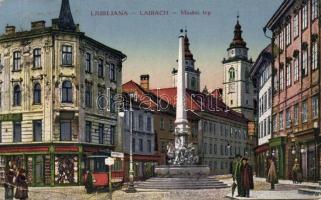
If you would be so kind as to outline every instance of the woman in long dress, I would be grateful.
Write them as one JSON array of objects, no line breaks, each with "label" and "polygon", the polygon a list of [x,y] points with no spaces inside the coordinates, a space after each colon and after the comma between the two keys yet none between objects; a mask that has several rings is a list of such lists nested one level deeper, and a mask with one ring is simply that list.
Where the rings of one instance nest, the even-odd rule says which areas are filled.
[{"label": "woman in long dress", "polygon": [[277,177],[275,164],[273,160],[273,159],[270,158],[269,161],[269,167],[267,180],[271,185],[271,190],[274,190],[275,188],[275,183],[277,183]]},{"label": "woman in long dress", "polygon": [[18,176],[16,178],[16,185],[17,189],[16,190],[15,197],[16,199],[25,200],[28,198],[28,187],[26,178],[25,171],[24,169],[20,169],[19,172]]}]

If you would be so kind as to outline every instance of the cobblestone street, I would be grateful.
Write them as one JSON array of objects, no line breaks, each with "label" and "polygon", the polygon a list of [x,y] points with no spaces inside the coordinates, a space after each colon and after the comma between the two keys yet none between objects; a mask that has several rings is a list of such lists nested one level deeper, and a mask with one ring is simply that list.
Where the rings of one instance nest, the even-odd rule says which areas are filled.
[{"label": "cobblestone street", "polygon": [[[226,196],[231,193],[231,188],[225,188],[221,189],[216,189],[194,190],[169,190],[165,191],[159,190],[140,190],[136,193],[127,193],[122,190],[118,190],[113,193],[113,199],[116,200],[185,200],[222,200],[227,199]],[[87,195],[83,187],[66,187],[64,188],[60,187],[50,188],[46,187],[44,188],[30,188],[29,197],[30,200],[95,200],[110,199],[109,193],[105,192],[101,192]],[[283,182],[276,186],[276,191],[274,192],[269,191],[269,184],[264,181],[266,180],[255,178],[255,189],[251,192],[257,196],[263,195],[268,196],[273,196],[273,194],[283,194],[284,196],[293,197],[295,196],[295,191],[304,185],[294,185],[289,182]],[[221,180],[230,185],[232,181],[231,177]],[[0,190],[0,200],[4,199],[4,191],[2,187]]]}]

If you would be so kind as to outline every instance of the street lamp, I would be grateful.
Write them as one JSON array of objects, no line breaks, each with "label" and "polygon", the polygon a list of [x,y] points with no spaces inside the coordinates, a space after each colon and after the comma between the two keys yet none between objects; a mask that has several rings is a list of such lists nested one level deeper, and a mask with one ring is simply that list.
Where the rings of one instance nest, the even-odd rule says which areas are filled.
[{"label": "street lamp", "polygon": [[130,116],[130,145],[130,158],[129,175],[129,182],[128,187],[126,191],[126,192],[131,193],[137,192],[134,186],[134,178],[133,161],[133,148],[132,144],[133,138],[133,115],[132,102],[132,98],[136,98],[135,94],[131,93],[129,95],[130,104],[130,108],[129,112]]}]

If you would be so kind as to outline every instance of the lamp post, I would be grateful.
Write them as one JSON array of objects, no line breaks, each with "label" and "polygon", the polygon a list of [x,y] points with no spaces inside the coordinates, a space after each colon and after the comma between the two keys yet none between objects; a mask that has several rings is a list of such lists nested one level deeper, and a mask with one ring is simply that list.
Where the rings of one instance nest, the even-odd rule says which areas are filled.
[{"label": "lamp post", "polygon": [[133,161],[133,147],[132,143],[133,139],[133,115],[132,102],[132,98],[135,98],[135,95],[131,93],[132,94],[129,94],[130,103],[129,101],[130,107],[129,113],[130,115],[130,145],[129,143],[130,149],[130,157],[129,174],[129,182],[128,187],[126,191],[126,192],[131,193],[137,192],[134,186],[134,178]]}]

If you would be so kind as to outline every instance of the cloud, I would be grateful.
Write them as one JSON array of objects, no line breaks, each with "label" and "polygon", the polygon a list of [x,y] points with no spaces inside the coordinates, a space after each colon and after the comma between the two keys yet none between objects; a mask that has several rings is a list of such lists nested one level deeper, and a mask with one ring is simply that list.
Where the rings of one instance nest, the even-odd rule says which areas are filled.
[{"label": "cloud", "polygon": [[0,5],[1,7],[2,3],[6,0],[0,0]]}]

